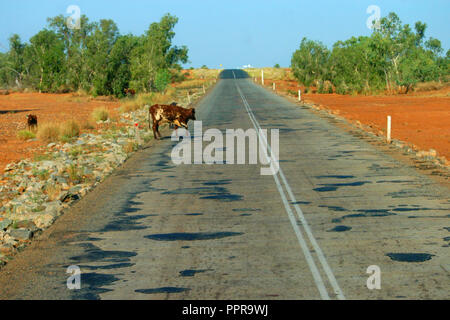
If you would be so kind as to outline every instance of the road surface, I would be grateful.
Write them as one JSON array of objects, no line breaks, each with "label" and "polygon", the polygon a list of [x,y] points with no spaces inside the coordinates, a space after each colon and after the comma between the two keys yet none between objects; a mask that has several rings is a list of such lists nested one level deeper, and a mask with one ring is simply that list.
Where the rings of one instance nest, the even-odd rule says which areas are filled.
[{"label": "road surface", "polygon": [[[0,298],[5,299],[405,299],[449,299],[450,256],[449,189],[336,126],[331,122],[256,85],[240,70],[225,70],[215,88],[197,105],[197,119],[203,121],[203,130],[211,128],[224,129],[251,128],[279,129],[279,172],[275,175],[261,175],[261,164],[207,164],[173,165],[170,154],[176,142],[166,138],[137,153],[101,185],[76,204],[50,228],[0,271]],[[67,289],[67,266],[77,265],[81,271],[81,290]],[[368,266],[381,270],[380,289],[367,289]]]}]

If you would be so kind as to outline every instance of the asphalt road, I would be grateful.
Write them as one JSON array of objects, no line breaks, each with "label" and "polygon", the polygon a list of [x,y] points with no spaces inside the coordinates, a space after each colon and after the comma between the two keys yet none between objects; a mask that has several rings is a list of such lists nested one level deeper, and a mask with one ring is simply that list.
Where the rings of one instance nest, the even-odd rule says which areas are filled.
[{"label": "asphalt road", "polygon": [[[175,143],[168,136],[136,154],[102,184],[75,205],[0,272],[0,298],[5,299],[345,299],[448,299],[450,290],[450,208],[449,189],[338,127],[333,123],[256,85],[239,70],[226,70],[215,87],[198,105],[197,119],[203,121],[203,129],[216,128],[225,133],[225,129],[250,128],[279,129],[279,172],[275,175],[261,175],[261,164],[173,164],[170,156]],[[81,290],[69,290],[66,285],[70,264],[81,268]],[[367,267],[377,265],[381,272],[380,289],[367,289]]]}]

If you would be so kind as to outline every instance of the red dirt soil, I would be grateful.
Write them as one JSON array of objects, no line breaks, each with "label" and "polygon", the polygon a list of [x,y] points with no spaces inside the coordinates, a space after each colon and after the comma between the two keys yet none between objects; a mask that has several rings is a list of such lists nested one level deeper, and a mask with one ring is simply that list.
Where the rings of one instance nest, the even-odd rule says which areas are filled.
[{"label": "red dirt soil", "polygon": [[[302,99],[306,102],[312,102],[332,111],[349,120],[357,121],[372,128],[374,133],[386,132],[387,116],[390,115],[392,119],[392,138],[413,144],[422,150],[436,149],[438,156],[444,156],[450,161],[450,87],[439,90],[422,92],[414,92],[409,94],[366,96],[358,96],[331,94],[302,94]],[[265,80],[265,86],[271,87],[274,81],[276,85],[276,90],[286,93],[290,90],[291,95],[296,95],[300,88],[304,93],[304,87],[299,86],[295,81],[270,80]]]},{"label": "red dirt soil", "polygon": [[105,107],[110,111],[110,115],[114,117],[118,112],[114,110],[118,107],[119,103],[115,101],[108,101],[102,98],[94,99],[86,97],[79,97],[73,94],[50,94],[28,93],[12,93],[8,95],[0,95],[0,173],[2,173],[6,164],[15,161],[27,158],[32,158],[38,147],[46,145],[46,143],[41,141],[35,141],[29,142],[18,139],[16,135],[19,130],[26,129],[26,116],[31,113],[37,115],[38,121],[38,125],[48,122],[56,122],[61,123],[67,120],[75,120],[81,124],[89,119],[92,111],[98,107]]}]

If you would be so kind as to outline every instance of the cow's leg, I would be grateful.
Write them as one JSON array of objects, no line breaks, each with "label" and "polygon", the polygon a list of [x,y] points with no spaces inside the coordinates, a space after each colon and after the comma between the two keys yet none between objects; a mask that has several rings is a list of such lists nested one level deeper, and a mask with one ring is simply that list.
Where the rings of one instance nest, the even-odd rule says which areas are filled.
[{"label": "cow's leg", "polygon": [[159,138],[160,140],[162,136],[160,132],[159,131],[159,123],[157,123],[156,126],[156,132],[158,136],[159,134]]},{"label": "cow's leg", "polygon": [[155,139],[158,139],[158,123],[155,121],[153,121],[153,134]]}]

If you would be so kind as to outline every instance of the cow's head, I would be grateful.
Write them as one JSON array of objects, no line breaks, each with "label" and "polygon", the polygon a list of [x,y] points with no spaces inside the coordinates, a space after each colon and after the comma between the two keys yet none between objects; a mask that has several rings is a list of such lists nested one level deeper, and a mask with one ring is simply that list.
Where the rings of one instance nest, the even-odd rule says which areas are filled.
[{"label": "cow's head", "polygon": [[194,121],[196,120],[195,113],[195,108],[190,108],[190,112],[191,111],[189,119],[192,119]]}]

